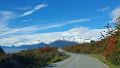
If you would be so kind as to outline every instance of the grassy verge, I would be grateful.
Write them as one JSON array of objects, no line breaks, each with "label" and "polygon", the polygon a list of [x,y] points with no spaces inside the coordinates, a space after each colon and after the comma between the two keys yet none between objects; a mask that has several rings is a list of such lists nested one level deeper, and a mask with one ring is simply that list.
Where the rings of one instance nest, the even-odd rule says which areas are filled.
[{"label": "grassy verge", "polygon": [[47,63],[49,64],[57,62],[62,61],[70,57],[69,55],[65,55],[60,57],[58,56],[57,56],[54,58],[49,62]]},{"label": "grassy verge", "polygon": [[107,65],[111,68],[120,68],[120,66],[118,66],[106,60],[105,60],[104,56],[103,56],[100,54],[92,54],[92,56],[96,58]]}]

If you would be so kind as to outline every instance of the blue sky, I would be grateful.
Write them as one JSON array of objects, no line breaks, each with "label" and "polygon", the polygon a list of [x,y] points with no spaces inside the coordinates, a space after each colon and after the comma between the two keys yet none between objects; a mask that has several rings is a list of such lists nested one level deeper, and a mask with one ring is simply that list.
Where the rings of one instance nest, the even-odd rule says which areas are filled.
[{"label": "blue sky", "polygon": [[[36,42],[35,40],[41,40],[39,37],[42,36],[42,37],[44,36],[40,34],[44,34],[47,36],[43,37],[47,39],[43,40],[42,41],[42,42],[47,40],[47,42],[49,41],[48,38],[52,41],[54,41],[50,39],[56,39],[56,37],[64,37],[68,38],[67,36],[63,36],[64,31],[65,32],[69,32],[68,33],[73,30],[77,33],[76,30],[80,30],[83,29],[83,31],[87,29],[88,30],[91,32],[93,29],[93,32],[99,29],[104,30],[104,26],[108,23],[111,23],[113,26],[113,20],[116,16],[120,15],[119,7],[120,5],[120,0],[79,0],[12,0],[0,0],[0,21],[1,19],[0,26],[0,32],[1,32],[0,36],[2,41],[0,42],[2,46],[3,45],[15,45],[28,44],[22,41],[26,40],[24,36],[33,36],[34,40],[35,44]],[[53,36],[57,33],[55,32],[57,32],[62,35],[58,35],[54,37],[49,37],[49,36],[52,32]],[[98,34],[97,32],[97,35],[92,35],[88,36],[89,38],[97,36],[98,39]],[[75,34],[76,35],[72,35],[72,37],[78,37],[78,34],[77,35]],[[28,42],[34,41],[30,39],[30,40],[25,41]],[[36,36],[37,35],[39,36],[37,39]],[[17,37],[21,36],[21,39]],[[7,43],[5,42],[9,41],[11,42]],[[83,35],[84,34],[80,34],[79,35]],[[79,31],[77,32],[79,33]],[[32,44],[31,42],[30,44]],[[13,41],[10,41],[11,40]],[[16,42],[13,42],[14,41]]]}]

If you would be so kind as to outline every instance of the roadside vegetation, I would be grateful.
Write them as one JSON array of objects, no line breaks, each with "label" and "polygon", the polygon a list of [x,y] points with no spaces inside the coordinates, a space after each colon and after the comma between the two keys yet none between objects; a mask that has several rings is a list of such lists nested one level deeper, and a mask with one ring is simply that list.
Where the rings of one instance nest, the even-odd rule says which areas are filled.
[{"label": "roadside vegetation", "polygon": [[111,68],[120,68],[120,65],[117,65],[105,59],[105,57],[101,54],[92,54],[90,55],[96,58],[107,65]]},{"label": "roadside vegetation", "polygon": [[[41,48],[28,50],[22,51],[18,53],[9,54],[5,54],[1,56],[0,57],[0,68],[39,68],[46,65],[56,62],[61,61],[67,58],[68,57],[70,57],[64,53],[58,51],[57,48],[49,47],[44,47],[46,48]],[[0,54],[2,54],[1,52]]]},{"label": "roadside vegetation", "polygon": [[84,43],[76,45],[75,45],[68,47],[65,48],[66,51],[77,53],[90,54],[92,54],[93,55],[94,53],[94,57],[96,57],[100,60],[108,65],[112,68],[120,68],[120,17],[116,19],[115,29],[111,29],[109,24],[106,26],[108,30],[107,34],[105,37],[101,32],[102,39],[99,41],[92,41],[89,43]]}]

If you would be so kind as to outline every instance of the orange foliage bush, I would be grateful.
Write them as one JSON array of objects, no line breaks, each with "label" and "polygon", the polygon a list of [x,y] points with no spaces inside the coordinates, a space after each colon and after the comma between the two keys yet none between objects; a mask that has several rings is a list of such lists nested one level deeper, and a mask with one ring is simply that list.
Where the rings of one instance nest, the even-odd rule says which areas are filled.
[{"label": "orange foliage bush", "polygon": [[116,36],[110,36],[107,41],[108,41],[108,43],[107,47],[105,51],[105,55],[104,53],[105,57],[109,57],[112,52],[114,52],[114,51],[116,48],[117,41],[115,37]]},{"label": "orange foliage bush", "polygon": [[50,47],[46,47],[44,48],[40,48],[38,49],[42,52],[48,52],[53,49]]}]

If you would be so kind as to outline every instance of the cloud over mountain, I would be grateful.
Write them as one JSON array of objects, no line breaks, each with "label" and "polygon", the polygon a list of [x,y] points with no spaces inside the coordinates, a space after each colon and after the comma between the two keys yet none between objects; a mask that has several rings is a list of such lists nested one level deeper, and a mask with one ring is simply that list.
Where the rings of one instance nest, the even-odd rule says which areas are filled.
[{"label": "cloud over mountain", "polygon": [[15,46],[24,45],[31,44],[35,44],[39,43],[38,41],[39,39],[41,43],[42,42],[49,43],[59,39],[62,39],[70,41],[75,41],[80,43],[81,40],[79,39],[81,38],[83,42],[85,39],[94,40],[99,40],[97,39],[101,37],[100,32],[106,31],[106,29],[92,29],[85,27],[75,27],[77,28],[73,28],[69,30],[62,32],[58,32],[44,33],[30,34],[26,34],[16,35],[12,35],[8,37],[1,38],[0,41],[1,41],[0,44],[5,45],[17,45]]}]

